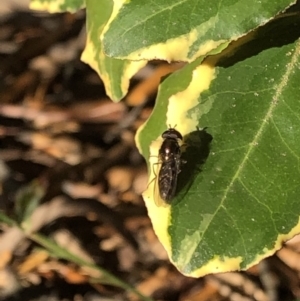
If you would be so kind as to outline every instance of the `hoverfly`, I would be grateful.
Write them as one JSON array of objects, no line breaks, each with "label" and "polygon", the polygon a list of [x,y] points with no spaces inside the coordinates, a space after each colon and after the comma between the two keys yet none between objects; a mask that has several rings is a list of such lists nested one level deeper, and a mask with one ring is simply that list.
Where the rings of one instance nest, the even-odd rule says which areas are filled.
[{"label": "hoverfly", "polygon": [[171,127],[162,134],[163,142],[159,150],[158,157],[158,164],[160,165],[154,196],[156,205],[159,206],[165,205],[170,203],[175,195],[177,183],[177,178],[180,171],[181,164],[182,162],[181,157],[180,142],[183,138],[180,132],[179,133],[176,129]]}]

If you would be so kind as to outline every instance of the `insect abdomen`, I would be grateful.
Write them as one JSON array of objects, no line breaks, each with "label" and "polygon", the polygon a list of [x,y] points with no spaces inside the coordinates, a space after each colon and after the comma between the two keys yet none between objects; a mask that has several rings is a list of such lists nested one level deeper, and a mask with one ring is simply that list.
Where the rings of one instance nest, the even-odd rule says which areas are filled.
[{"label": "insect abdomen", "polygon": [[179,172],[178,162],[175,159],[162,163],[161,168],[159,174],[158,182],[159,186],[159,190],[161,198],[168,203],[171,201],[174,196],[176,191],[177,181],[177,176]]}]

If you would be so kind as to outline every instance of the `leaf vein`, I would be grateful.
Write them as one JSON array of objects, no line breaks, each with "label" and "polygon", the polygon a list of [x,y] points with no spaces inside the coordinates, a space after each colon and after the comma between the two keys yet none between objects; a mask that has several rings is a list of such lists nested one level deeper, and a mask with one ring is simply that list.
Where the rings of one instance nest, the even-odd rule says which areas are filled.
[{"label": "leaf vein", "polygon": [[266,186],[264,186],[264,190],[267,190],[269,187],[270,185],[271,187],[274,184],[273,181],[271,181],[266,177],[264,173],[262,173],[254,163],[249,159],[249,161],[248,161],[259,175],[263,178],[269,183],[269,186]]},{"label": "leaf vein", "polygon": [[273,119],[272,118],[272,122],[274,126],[274,127],[276,130],[279,136],[282,141],[282,142],[287,148],[292,155],[299,161],[300,158],[299,157],[293,150],[289,145],[281,134],[278,128]]},{"label": "leaf vein", "polygon": [[241,179],[238,179],[238,180],[243,187],[249,194],[249,195],[253,197],[252,198],[256,200],[257,202],[258,203],[264,207],[270,212],[270,216],[274,227],[275,233],[277,230],[273,217],[272,219],[272,213],[273,215],[272,211],[268,205],[263,202],[259,200],[245,184]]},{"label": "leaf vein", "polygon": [[[154,17],[155,16],[160,14],[166,11],[171,11],[173,7],[180,5],[183,3],[187,2],[187,0],[182,0],[184,1],[180,1],[168,6],[167,6],[164,8],[159,7],[159,10],[152,14],[149,14],[149,16],[145,18],[140,22],[135,23],[134,25],[130,27],[117,37],[118,39],[118,40],[125,35],[130,31],[136,27],[140,25],[144,24],[145,27],[146,20],[147,21]],[[153,1],[150,1],[155,5],[157,5],[157,3]],[[116,42],[115,40],[113,43]]]},{"label": "leaf vein", "polygon": [[239,234],[239,235],[241,239],[244,250],[245,255],[246,253],[246,258],[248,254],[244,238],[239,228],[236,223],[236,222],[228,211],[228,209],[223,206],[223,208],[228,216],[232,221],[235,226],[236,229]]}]

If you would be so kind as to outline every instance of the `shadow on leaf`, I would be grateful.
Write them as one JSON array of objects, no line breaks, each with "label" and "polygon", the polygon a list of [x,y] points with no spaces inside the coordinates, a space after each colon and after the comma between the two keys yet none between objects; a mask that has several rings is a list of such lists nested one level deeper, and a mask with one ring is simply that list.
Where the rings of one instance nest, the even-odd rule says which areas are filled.
[{"label": "shadow on leaf", "polygon": [[210,134],[206,132],[206,128],[200,130],[199,129],[190,133],[184,137],[184,143],[183,148],[185,148],[185,152],[184,150],[181,157],[183,163],[182,164],[181,171],[178,176],[178,181],[177,185],[176,194],[177,195],[184,189],[185,192],[179,200],[174,200],[174,204],[180,202],[188,191],[192,184],[194,179],[198,173],[202,170],[201,168],[207,159],[209,155],[210,151],[210,144],[213,138]]}]

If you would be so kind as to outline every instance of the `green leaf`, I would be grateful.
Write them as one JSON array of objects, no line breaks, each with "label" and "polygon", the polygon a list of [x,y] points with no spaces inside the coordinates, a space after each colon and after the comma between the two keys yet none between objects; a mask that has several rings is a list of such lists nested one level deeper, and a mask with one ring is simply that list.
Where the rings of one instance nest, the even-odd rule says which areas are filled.
[{"label": "green leaf", "polygon": [[[87,46],[82,57],[97,71],[105,83],[107,93],[115,100],[125,96],[130,78],[145,62],[122,61],[116,58],[125,58],[131,60],[152,59],[181,60],[189,62],[184,68],[165,78],[159,90],[157,102],[151,118],[137,136],[137,143],[144,156],[149,159],[150,183],[144,197],[155,231],[166,248],[171,259],[180,271],[190,276],[200,276],[214,272],[224,272],[236,269],[245,269],[279,249],[283,240],[288,239],[300,232],[298,196],[300,191],[298,183],[300,147],[298,141],[300,121],[299,100],[299,56],[300,50],[299,42],[293,42],[300,36],[299,12],[291,10],[284,15],[277,15],[295,2],[288,0],[250,2],[245,0],[205,2],[188,0],[184,2],[133,0],[129,1],[87,0],[88,36]],[[171,205],[156,207],[154,200],[154,188],[157,183],[157,174],[153,169],[162,140],[161,134],[168,126],[175,127],[184,135],[184,142],[182,158],[187,161],[178,177],[177,193]],[[41,3],[56,3],[50,0]],[[104,52],[114,58],[108,58]]]},{"label": "green leaf", "polygon": [[[280,29],[286,20],[278,20],[280,25],[279,29],[273,24],[259,33],[252,34],[258,39],[244,41],[244,47],[238,42],[220,55],[212,56],[200,63],[199,59],[166,79],[161,86],[155,110],[149,121],[137,137],[142,153],[147,157],[151,155],[150,164],[157,162],[157,155],[162,139],[158,136],[169,126],[175,126],[184,136],[186,150],[181,157],[187,161],[178,177],[177,194],[169,207],[155,207],[153,190],[158,181],[153,181],[143,195],[156,233],[166,248],[172,261],[182,273],[192,276],[202,276],[208,273],[229,271],[239,269],[246,269],[280,248],[283,241],[300,232],[299,171],[300,145],[299,141],[300,115],[300,42],[284,42],[270,33],[277,31],[280,36],[286,37],[288,32]],[[167,118],[165,125],[155,126],[154,122],[161,114],[165,114]],[[299,20],[294,26],[286,27],[299,38]],[[156,177],[150,166],[150,180]],[[268,35],[269,48],[264,43]],[[248,52],[248,58],[244,58],[245,48]],[[207,126],[207,130],[196,130],[197,125],[200,129]]]},{"label": "green leaf", "polygon": [[128,90],[130,78],[141,68],[146,64],[146,61],[133,62],[126,60],[121,60],[107,57],[102,50],[102,44],[100,40],[100,36],[112,12],[113,4],[111,0],[86,0],[87,20],[87,31],[88,35],[87,40],[86,47],[82,55],[81,59],[88,64],[99,74],[105,85],[107,95],[114,100],[118,100],[124,97]]},{"label": "green leaf", "polygon": [[124,2],[123,6],[115,8],[114,14],[103,41],[105,53],[110,56],[135,60],[144,59],[157,59],[191,61],[204,54],[227,41],[235,40],[252,30],[266,23],[281,11],[292,5],[296,1],[286,0],[275,1],[271,0],[254,1],[242,0],[238,1],[234,0],[221,1],[191,0],[184,1],[162,0],[149,1],[145,0],[132,0]]},{"label": "green leaf", "polygon": [[0,211],[0,221],[8,225],[8,226],[12,226],[16,225],[16,222],[12,219],[7,216],[4,212]]},{"label": "green leaf", "polygon": [[61,1],[55,0],[31,0],[30,8],[38,10],[46,10],[50,12],[58,12],[69,11],[73,12],[85,6],[86,4],[87,24],[87,39],[86,46],[81,58],[84,62],[90,65],[100,76],[105,86],[106,93],[111,99],[116,101],[122,99],[127,93],[131,77],[140,69],[146,65],[147,61],[141,60],[137,62],[133,62],[128,60],[122,60],[108,57],[104,54],[100,37],[113,11],[114,4],[112,0],[65,0]]},{"label": "green leaf", "polygon": [[16,196],[16,200],[15,209],[17,220],[19,224],[23,224],[23,227],[26,228],[25,224],[30,223],[32,213],[38,206],[42,197],[43,197],[45,192],[42,186],[37,182],[33,182],[28,185],[24,187],[19,190]]},{"label": "green leaf", "polygon": [[63,12],[67,11],[72,12],[74,12],[84,7],[85,5],[85,1],[83,0],[31,0],[30,4],[30,8],[36,10],[46,10],[52,13]]}]

